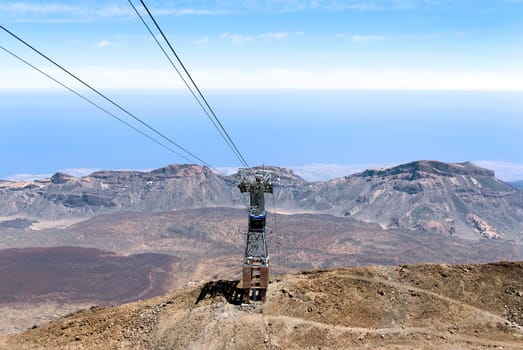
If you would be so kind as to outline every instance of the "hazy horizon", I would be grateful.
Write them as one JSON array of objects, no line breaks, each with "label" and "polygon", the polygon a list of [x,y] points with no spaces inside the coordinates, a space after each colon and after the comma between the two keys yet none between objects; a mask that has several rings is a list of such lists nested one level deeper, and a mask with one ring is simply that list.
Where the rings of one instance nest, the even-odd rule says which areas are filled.
[{"label": "hazy horizon", "polygon": [[[208,98],[250,165],[268,164],[299,169],[313,179],[319,179],[318,174],[325,172],[325,178],[341,177],[343,171],[362,170],[366,166],[388,166],[425,159],[453,162],[469,161],[494,170],[501,179],[510,181],[523,179],[523,137],[523,120],[520,116],[523,106],[523,93],[506,92],[362,91],[229,91],[209,92]],[[0,102],[3,108],[0,151],[3,161],[0,178],[6,179],[21,174],[50,174],[62,169],[154,169],[173,163],[188,163],[71,94],[62,92],[5,92],[0,92]],[[240,166],[224,142],[188,94],[182,91],[108,92],[113,98],[216,168],[227,168]]]}]

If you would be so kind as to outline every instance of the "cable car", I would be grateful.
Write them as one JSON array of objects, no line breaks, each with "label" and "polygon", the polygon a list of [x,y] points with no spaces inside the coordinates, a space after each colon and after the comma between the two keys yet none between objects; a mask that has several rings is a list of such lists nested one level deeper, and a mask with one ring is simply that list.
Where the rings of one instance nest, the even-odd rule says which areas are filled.
[{"label": "cable car", "polygon": [[266,215],[266,211],[264,211],[260,213],[255,210],[251,210],[249,214],[249,232],[264,232],[265,230]]}]

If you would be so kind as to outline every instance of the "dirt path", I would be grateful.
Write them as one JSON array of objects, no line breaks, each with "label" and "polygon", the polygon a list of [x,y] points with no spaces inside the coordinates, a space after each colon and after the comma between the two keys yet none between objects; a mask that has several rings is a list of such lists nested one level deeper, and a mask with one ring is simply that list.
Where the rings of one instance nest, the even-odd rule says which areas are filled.
[{"label": "dirt path", "polygon": [[[475,313],[479,316],[483,316],[484,321],[491,321],[503,323],[509,322],[513,328],[517,330],[523,335],[523,327],[512,323],[508,319],[488,311],[476,307],[452,298],[424,289],[402,283],[379,279],[367,278],[353,275],[349,275],[351,279],[374,283],[378,283],[395,287],[400,290],[404,290],[408,292],[414,292],[423,293],[445,301],[451,304],[454,304],[462,308],[466,309],[470,312]],[[476,315],[472,316],[476,318]]]}]

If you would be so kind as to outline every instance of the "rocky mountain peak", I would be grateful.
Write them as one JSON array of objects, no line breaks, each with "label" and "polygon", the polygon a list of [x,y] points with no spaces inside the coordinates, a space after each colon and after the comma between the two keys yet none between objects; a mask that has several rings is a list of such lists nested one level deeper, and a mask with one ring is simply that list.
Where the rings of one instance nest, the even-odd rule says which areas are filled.
[{"label": "rocky mountain peak", "polygon": [[384,177],[400,175],[408,175],[409,180],[413,180],[433,175],[448,177],[453,177],[461,175],[470,176],[479,176],[494,177],[495,175],[493,171],[479,167],[469,162],[457,163],[447,163],[430,160],[420,160],[385,169],[375,169],[367,170],[359,174],[360,176],[369,177]]},{"label": "rocky mountain peak", "polygon": [[56,184],[63,184],[68,182],[74,179],[74,177],[65,173],[57,172],[50,178],[51,183]]},{"label": "rocky mountain peak", "polygon": [[131,179],[140,179],[146,181],[153,179],[159,181],[163,179],[174,178],[193,178],[202,176],[206,177],[211,174],[215,174],[215,172],[206,166],[201,166],[193,164],[173,164],[147,172],[137,171],[98,171],[84,178],[85,179],[94,179],[112,182],[122,182],[135,181]]},{"label": "rocky mountain peak", "polygon": [[212,170],[205,166],[201,166],[193,164],[173,164],[151,171],[151,173],[155,175],[161,175],[159,174],[165,175],[171,177],[193,177],[197,176],[206,175],[212,172]]}]

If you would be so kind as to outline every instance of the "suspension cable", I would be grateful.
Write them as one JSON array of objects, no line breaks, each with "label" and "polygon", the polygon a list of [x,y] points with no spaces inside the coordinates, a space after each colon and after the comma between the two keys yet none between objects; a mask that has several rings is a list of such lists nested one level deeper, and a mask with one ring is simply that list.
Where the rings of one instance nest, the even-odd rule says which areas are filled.
[{"label": "suspension cable", "polygon": [[117,116],[113,113],[101,106],[85,96],[79,93],[70,87],[61,82],[32,64],[1,45],[0,44],[0,49],[1,49],[12,56],[48,78],[82,99],[115,119],[137,132],[166,149],[191,163],[191,159],[190,159],[161,142],[122,119]]},{"label": "suspension cable", "polygon": [[229,140],[224,137],[223,133],[216,122],[210,114],[187,81],[187,80],[180,71],[162,45],[152,31],[150,27],[146,22],[136,7],[131,0],[127,0],[139,18],[142,23],[146,28],[149,33],[172,66],[185,85],[192,95],[203,111],[207,116],[211,122],[218,131],[229,147],[232,147]]},{"label": "suspension cable", "polygon": [[[164,40],[167,44],[185,73],[198,93],[208,110],[214,118],[213,124],[236,156],[244,167],[250,168],[248,164],[236,145],[213,110],[208,102],[183,63],[168,39],[160,27],[158,23],[143,0],[139,0]],[[147,25],[146,26],[153,37],[155,37],[150,30]],[[198,99],[193,92],[193,96],[198,100]],[[131,0],[127,1],[132,5]],[[205,111],[200,101],[199,103]],[[141,17],[135,8],[135,10],[141,18]],[[206,114],[210,117],[206,110]],[[155,41],[159,44],[156,38]],[[142,22],[145,23],[142,18]],[[179,72],[177,68],[177,72]]]},{"label": "suspension cable", "polygon": [[145,122],[134,114],[130,112],[117,103],[113,101],[102,93],[72,73],[49,57],[9,30],[2,25],[0,25],[0,28],[32,50],[60,69],[95,93],[143,125],[187,154],[194,159],[214,170],[217,170],[208,163],[192,153],[185,148],[181,146],[170,138],[159,131]]}]

